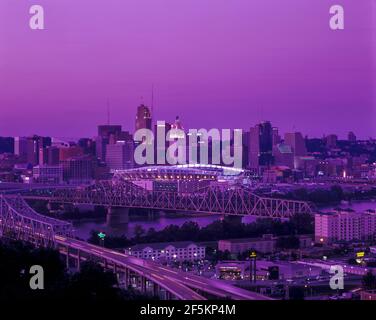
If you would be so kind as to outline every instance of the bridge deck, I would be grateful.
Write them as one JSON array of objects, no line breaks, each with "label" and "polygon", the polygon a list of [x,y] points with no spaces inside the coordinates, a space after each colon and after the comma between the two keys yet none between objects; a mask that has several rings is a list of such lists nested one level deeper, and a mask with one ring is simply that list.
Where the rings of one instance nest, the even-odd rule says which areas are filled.
[{"label": "bridge deck", "polygon": [[178,293],[182,299],[197,300],[201,300],[205,298],[193,290],[196,290],[205,292],[220,298],[228,298],[236,300],[272,300],[260,294],[236,287],[221,280],[214,279],[210,279],[166,267],[152,261],[140,259],[132,256],[108,249],[90,244],[76,239],[60,237],[58,235],[57,240],[58,244],[67,245],[73,248],[81,250],[107,260],[114,262],[119,265],[132,269],[152,280],[164,286],[168,285],[171,292]]},{"label": "bridge deck", "polygon": [[101,181],[90,186],[73,188],[52,188],[29,190],[25,190],[20,193],[24,198],[37,199],[60,203],[83,204],[100,205],[110,207],[141,208],[159,210],[169,210],[181,212],[190,212],[216,214],[278,218],[289,218],[298,213],[313,213],[314,209],[313,205],[307,202],[301,201],[282,199],[262,197],[241,186],[225,187],[210,186],[204,190],[189,193],[185,192],[171,192],[146,190],[128,181],[117,182],[115,181]]},{"label": "bridge deck", "polygon": [[71,224],[67,222],[50,217],[48,217],[38,213],[34,210],[25,202],[21,196],[17,196],[15,197],[7,196],[9,197],[4,197],[4,200],[8,203],[10,207],[18,211],[19,214],[36,221],[42,222],[53,226],[71,226]]}]

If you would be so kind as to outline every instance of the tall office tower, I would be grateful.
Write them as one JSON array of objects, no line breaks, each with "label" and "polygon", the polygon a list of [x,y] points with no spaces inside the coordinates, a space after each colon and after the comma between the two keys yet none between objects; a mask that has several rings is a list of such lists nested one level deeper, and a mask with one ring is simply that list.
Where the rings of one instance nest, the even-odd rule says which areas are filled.
[{"label": "tall office tower", "polygon": [[292,133],[286,133],[285,136],[285,144],[291,146],[293,153],[295,157],[305,156],[307,155],[307,151],[304,138],[300,132],[296,132]]},{"label": "tall office tower", "polygon": [[18,156],[21,162],[26,162],[27,160],[27,138],[25,137],[15,137],[14,146],[14,154]]},{"label": "tall office tower", "polygon": [[52,145],[52,138],[50,137],[39,137],[39,146],[43,148],[46,148]]},{"label": "tall office tower", "polygon": [[27,140],[27,157],[26,161],[30,164],[35,165],[39,164],[39,158],[41,151],[43,155],[43,150],[40,149],[44,149],[51,145],[51,138],[47,137],[42,137],[35,135],[36,136],[28,137]]},{"label": "tall office tower", "polygon": [[133,168],[133,164],[134,144],[132,139],[127,141],[119,141],[114,144],[108,144],[106,147],[106,162],[110,170],[121,170]]},{"label": "tall office tower", "polygon": [[[174,123],[171,126],[170,132],[166,131],[167,135],[170,140],[169,142],[169,146],[173,144],[180,139],[185,139],[187,138],[181,121],[179,116],[176,116]],[[178,159],[176,158],[182,159],[184,158],[184,162],[186,162],[187,158],[187,152],[188,150],[186,148],[185,153],[186,153],[184,157],[180,154],[179,153],[179,149],[174,152],[171,151],[166,153],[166,155],[168,154],[171,159]],[[185,145],[188,146],[188,144]]]},{"label": "tall office tower", "polygon": [[98,135],[96,139],[96,155],[100,160],[105,161],[106,155],[106,145],[110,143],[116,143],[117,139],[121,135],[122,129],[121,125],[99,125],[98,128]]},{"label": "tall office tower", "polygon": [[348,141],[352,142],[356,142],[357,141],[357,137],[356,136],[353,132],[349,132],[348,135]]},{"label": "tall office tower", "polygon": [[87,138],[80,138],[78,142],[78,146],[81,147],[84,153],[84,154],[93,155],[93,157],[96,153],[95,145],[95,141],[93,139]]},{"label": "tall office tower", "polygon": [[269,121],[266,121],[261,123],[250,129],[249,156],[249,168],[259,171],[263,167],[267,167],[273,164],[273,156],[272,152],[273,146],[273,132],[271,124]]},{"label": "tall office tower", "polygon": [[282,166],[286,166],[292,169],[294,168],[294,156],[292,147],[289,145],[284,143],[280,143],[274,146],[273,147],[273,153],[275,161],[275,165]]},{"label": "tall office tower", "polygon": [[[154,157],[155,155],[154,163],[157,165],[163,165],[167,163],[166,160],[166,156],[167,150],[169,146],[169,142],[166,140],[166,136],[169,131],[171,130],[172,126],[170,123],[166,123],[161,121],[160,123],[154,125]],[[157,140],[158,132],[163,132],[163,136],[164,140],[158,142]],[[163,159],[163,161],[159,160]]]},{"label": "tall office tower", "polygon": [[54,146],[51,146],[47,148],[47,164],[50,166],[54,166],[59,164],[59,155],[60,151],[58,147]]},{"label": "tall office tower", "polygon": [[39,160],[39,146],[38,141],[36,137],[28,137],[27,140],[27,160],[26,158],[27,163],[32,164],[33,166],[38,164]]},{"label": "tall office tower", "polygon": [[249,158],[249,169],[258,170],[259,166],[259,152],[260,146],[259,131],[259,127],[257,126],[255,127],[250,128],[249,135]]},{"label": "tall office tower", "polygon": [[274,127],[273,127],[272,131],[273,139],[273,146],[275,146],[280,143],[281,143],[281,136],[279,135],[278,128]]},{"label": "tall office tower", "polygon": [[3,153],[14,153],[14,143],[15,139],[12,137],[0,137],[0,154]]},{"label": "tall office tower", "polygon": [[243,150],[242,155],[243,159],[242,163],[242,167],[245,168],[248,166],[249,162],[249,157],[250,139],[250,134],[248,131],[244,131],[242,135],[242,140]]},{"label": "tall office tower", "polygon": [[143,104],[142,103],[139,107],[138,105],[137,111],[135,125],[135,131],[139,130],[140,129],[147,129],[151,130],[152,128],[152,116],[149,107],[148,107]]},{"label": "tall office tower", "polygon": [[292,168],[298,169],[301,163],[300,159],[306,156],[307,154],[307,150],[305,140],[300,132],[295,132],[291,133],[286,133],[285,135],[285,139],[284,143],[292,148],[293,158],[294,159]]},{"label": "tall office tower", "polygon": [[67,147],[63,147],[59,148],[59,160],[62,161],[69,159],[73,157],[79,157],[84,155],[83,149],[80,147],[76,145],[74,145]]},{"label": "tall office tower", "polygon": [[171,125],[171,129],[184,130],[182,123],[179,116],[176,116],[174,123]]},{"label": "tall office tower", "polygon": [[106,143],[116,143],[116,142],[121,134],[122,130],[122,126],[120,125],[102,125],[98,126],[98,137],[104,138],[102,139],[106,141],[108,142]]},{"label": "tall office tower", "polygon": [[40,166],[44,165],[48,163],[48,147],[46,148],[39,148],[39,160],[38,158],[39,164]]},{"label": "tall office tower", "polygon": [[122,131],[119,136],[117,141],[133,141],[133,136],[130,132],[126,131]]},{"label": "tall office tower", "polygon": [[337,146],[337,142],[338,138],[337,135],[333,134],[328,135],[325,139],[327,148],[328,147],[329,148],[335,148]]},{"label": "tall office tower", "polygon": [[122,127],[121,125],[99,125],[98,128],[98,136],[105,137],[110,137],[111,135],[115,135],[115,136],[121,133]]}]

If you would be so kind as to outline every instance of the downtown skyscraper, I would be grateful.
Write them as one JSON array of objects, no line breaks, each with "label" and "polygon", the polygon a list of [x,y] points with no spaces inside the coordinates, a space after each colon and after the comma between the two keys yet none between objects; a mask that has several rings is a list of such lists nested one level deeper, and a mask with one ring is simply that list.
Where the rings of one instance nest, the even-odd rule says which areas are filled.
[{"label": "downtown skyscraper", "polygon": [[273,164],[273,127],[269,121],[265,121],[255,126],[250,129],[249,150],[249,169],[260,171],[258,170],[263,167],[267,167]]},{"label": "downtown skyscraper", "polygon": [[150,110],[149,107],[148,107],[143,104],[142,103],[139,107],[138,105],[137,111],[135,125],[135,131],[139,130],[140,129],[147,129],[151,130],[152,128],[152,115]]}]

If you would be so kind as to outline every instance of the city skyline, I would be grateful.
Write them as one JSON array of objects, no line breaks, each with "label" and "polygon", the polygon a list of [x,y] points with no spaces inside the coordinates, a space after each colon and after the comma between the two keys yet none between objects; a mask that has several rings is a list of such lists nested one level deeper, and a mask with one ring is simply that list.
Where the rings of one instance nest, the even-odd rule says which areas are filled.
[{"label": "city skyline", "polygon": [[121,3],[114,0],[108,1],[106,7],[101,6],[99,1],[66,1],[54,4],[41,0],[46,13],[46,30],[34,32],[27,27],[29,3],[5,1],[0,4],[0,39],[7,45],[0,47],[0,104],[2,108],[0,135],[26,136],[34,133],[59,137],[94,136],[96,125],[107,122],[107,100],[110,104],[112,123],[121,124],[127,130],[132,130],[134,123],[134,108],[142,102],[151,104],[151,88],[154,83],[154,119],[171,121],[179,114],[186,128],[247,128],[267,118],[283,132],[301,131],[305,135],[320,137],[324,134],[336,133],[342,138],[351,130],[362,140],[376,135],[373,119],[375,115],[374,74],[374,33],[371,21],[371,2],[355,3],[343,0],[346,10],[346,28],[338,33],[328,28],[330,2],[321,3],[287,0],[282,3],[274,1],[236,1],[230,4],[222,3],[187,1],[177,5],[171,0],[163,6],[151,1]]},{"label": "city skyline", "polygon": [[[36,132],[32,132],[28,134],[23,134],[7,135],[0,132],[0,136],[5,137],[10,137],[14,138],[21,137],[33,137],[31,136],[49,137],[53,140],[64,142],[77,142],[81,139],[93,139],[98,136],[97,129],[101,126],[111,126],[120,127],[127,133],[132,135],[135,131],[131,124],[124,125],[118,121],[103,121],[103,123],[95,125],[92,130],[94,134],[87,135],[75,136],[75,137],[67,135],[64,136],[52,135],[47,132],[46,133]],[[355,138],[359,141],[364,141],[376,139],[374,136],[365,137],[363,138],[358,136],[356,132],[349,130],[340,135],[332,130],[321,135],[307,135],[304,131],[298,130],[295,126],[290,130],[284,131],[280,130],[280,127],[273,122],[265,119],[258,122],[251,123],[248,128],[240,128],[243,133],[247,133],[249,134],[253,127],[262,123],[271,123],[273,129],[277,129],[277,132],[282,135],[282,142],[284,140],[283,135],[298,133],[302,134],[303,138],[314,139],[324,139],[334,135],[340,140],[349,140],[349,135],[355,134]],[[206,130],[217,129],[220,131],[224,129],[231,130],[231,131],[240,129],[236,127],[232,128],[215,128],[204,127],[200,128],[184,128],[183,131],[188,132],[191,130]],[[168,120],[155,120],[152,118],[152,122],[153,127],[158,122],[164,123],[167,125],[173,123],[172,118]]]},{"label": "city skyline", "polygon": [[[218,316],[224,319],[249,313],[256,300],[273,301],[288,307],[283,301],[376,301],[376,0],[60,0],[0,0],[0,304],[25,306],[30,302],[41,306],[57,304],[57,311],[75,305],[110,303],[106,315],[116,305],[127,311],[126,317],[179,318],[183,316]],[[263,302],[261,312],[269,313]]]}]

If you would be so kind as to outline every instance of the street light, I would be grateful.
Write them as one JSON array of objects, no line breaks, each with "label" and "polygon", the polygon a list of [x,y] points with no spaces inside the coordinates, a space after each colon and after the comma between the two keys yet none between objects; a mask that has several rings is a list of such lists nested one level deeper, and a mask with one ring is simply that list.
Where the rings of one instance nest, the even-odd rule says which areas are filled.
[{"label": "street light", "polygon": [[257,253],[255,251],[251,251],[249,256],[250,260],[250,281],[256,282],[256,263]]},{"label": "street light", "polygon": [[100,240],[102,246],[104,247],[104,242],[106,235],[105,233],[101,232],[100,232],[97,234]]}]

